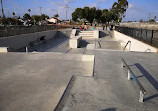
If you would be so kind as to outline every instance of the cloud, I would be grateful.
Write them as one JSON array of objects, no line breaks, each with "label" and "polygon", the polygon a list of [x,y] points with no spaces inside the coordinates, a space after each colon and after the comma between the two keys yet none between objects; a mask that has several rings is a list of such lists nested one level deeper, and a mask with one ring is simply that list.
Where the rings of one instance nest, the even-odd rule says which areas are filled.
[{"label": "cloud", "polygon": [[90,4],[89,4],[86,6],[93,7],[99,8],[99,5],[107,1],[108,0],[96,0],[94,3]]},{"label": "cloud", "polygon": [[94,7],[99,8],[99,5],[107,1],[108,0],[96,0],[94,3],[90,4],[87,5],[90,7]]}]

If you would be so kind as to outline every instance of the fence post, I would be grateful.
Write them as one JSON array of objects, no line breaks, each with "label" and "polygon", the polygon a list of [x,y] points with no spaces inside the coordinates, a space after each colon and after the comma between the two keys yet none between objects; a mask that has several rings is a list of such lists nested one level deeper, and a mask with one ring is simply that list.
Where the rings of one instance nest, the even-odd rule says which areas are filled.
[{"label": "fence post", "polygon": [[153,46],[153,42],[154,30],[152,30],[151,42],[152,47]]}]

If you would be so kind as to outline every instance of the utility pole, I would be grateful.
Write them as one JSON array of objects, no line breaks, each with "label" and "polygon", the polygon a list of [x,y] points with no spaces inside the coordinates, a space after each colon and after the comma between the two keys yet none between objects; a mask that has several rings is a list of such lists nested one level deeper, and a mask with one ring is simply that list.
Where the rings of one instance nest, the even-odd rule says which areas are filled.
[{"label": "utility pole", "polygon": [[10,13],[8,9],[8,16],[9,18],[9,13]]},{"label": "utility pole", "polygon": [[66,11],[66,20],[67,20],[68,8],[69,8],[67,3],[65,7]]},{"label": "utility pole", "polygon": [[148,14],[148,19],[151,20],[151,13]]},{"label": "utility pole", "polygon": [[40,12],[42,16],[42,7],[38,7],[40,8]]}]

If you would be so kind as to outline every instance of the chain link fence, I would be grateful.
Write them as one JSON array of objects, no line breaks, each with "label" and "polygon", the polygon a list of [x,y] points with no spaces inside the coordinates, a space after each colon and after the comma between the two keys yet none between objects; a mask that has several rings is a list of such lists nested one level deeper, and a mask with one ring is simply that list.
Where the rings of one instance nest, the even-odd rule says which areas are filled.
[{"label": "chain link fence", "polygon": [[148,44],[157,48],[158,48],[158,30],[149,30],[145,29],[133,28],[125,27],[115,26],[115,30],[119,32],[129,36],[136,39]]},{"label": "chain link fence", "polygon": [[38,26],[40,25],[35,25],[33,26],[27,26],[29,27],[23,26],[15,26],[3,27],[5,26],[1,27],[0,28],[0,37],[5,37],[17,35],[26,34],[38,32],[52,30],[56,30],[68,28],[70,28],[73,26],[67,25],[63,26],[65,25],[46,25]]}]

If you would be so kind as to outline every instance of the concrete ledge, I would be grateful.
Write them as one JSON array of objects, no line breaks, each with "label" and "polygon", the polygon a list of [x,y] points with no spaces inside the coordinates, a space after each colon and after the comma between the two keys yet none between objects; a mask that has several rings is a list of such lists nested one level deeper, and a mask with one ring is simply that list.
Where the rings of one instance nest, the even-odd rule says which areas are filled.
[{"label": "concrete ledge", "polygon": [[[138,40],[126,35],[121,33],[117,31],[114,31],[114,36],[119,42],[120,40],[121,45],[124,47],[128,41],[131,41],[131,44],[130,51],[133,51],[144,52],[148,50],[150,50],[150,52],[154,52],[157,53],[158,51],[158,49],[149,45]],[[128,44],[127,49],[129,49],[129,45]]]},{"label": "concrete ledge", "polygon": [[98,40],[99,36],[99,30],[95,30],[93,31],[94,35],[94,38],[97,38]]},{"label": "concrete ledge", "polygon": [[0,52],[5,52],[3,53],[8,52],[9,52],[9,48],[7,47],[0,47]]},{"label": "concrete ledge", "polygon": [[79,42],[82,38],[81,36],[75,36],[75,37],[69,40],[69,47],[72,48],[78,48]]},{"label": "concrete ledge", "polygon": [[70,38],[72,38],[76,36],[76,31],[78,30],[74,29],[73,29],[71,33]]},{"label": "concrete ledge", "polygon": [[94,50],[95,48],[95,44],[88,44],[86,48],[88,50]]},{"label": "concrete ledge", "polygon": [[90,61],[94,62],[94,60],[95,56],[93,55],[82,55],[82,61]]}]

